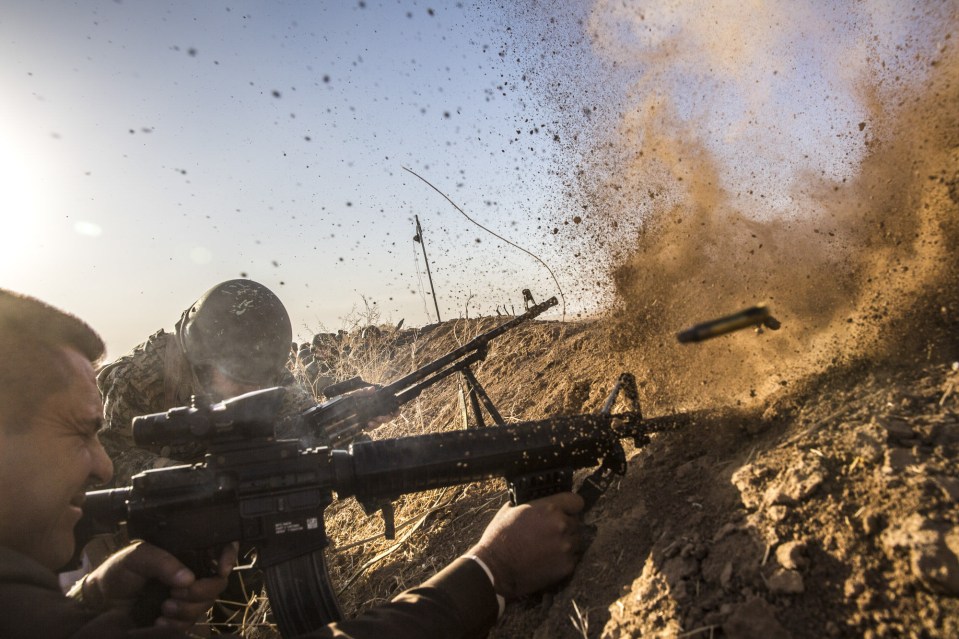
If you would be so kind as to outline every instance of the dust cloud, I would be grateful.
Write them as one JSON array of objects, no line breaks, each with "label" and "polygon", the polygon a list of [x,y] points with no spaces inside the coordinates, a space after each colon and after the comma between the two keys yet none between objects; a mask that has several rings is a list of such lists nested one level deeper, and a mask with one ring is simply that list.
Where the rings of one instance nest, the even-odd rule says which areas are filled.
[{"label": "dust cloud", "polygon": [[[573,96],[597,95],[595,61],[588,75],[569,75],[585,89],[552,92],[566,116],[566,139],[577,140],[581,161],[569,185],[583,203],[581,235],[570,240],[570,253],[594,256],[581,272],[603,290],[613,351],[632,352],[656,391],[688,400],[758,402],[802,377],[836,363],[925,349],[931,358],[932,341],[915,338],[956,320],[957,130],[957,4],[932,2],[911,6],[880,2],[837,5],[817,2],[780,4],[714,2],[700,7],[681,2],[598,2],[558,23],[553,16],[540,22],[546,41],[581,47],[569,34],[582,29],[590,36],[577,54],[594,56],[605,70],[603,116],[579,107]],[[677,345],[674,333],[692,324],[725,315],[760,302],[766,302],[783,327],[778,331],[746,331],[694,345]]]}]

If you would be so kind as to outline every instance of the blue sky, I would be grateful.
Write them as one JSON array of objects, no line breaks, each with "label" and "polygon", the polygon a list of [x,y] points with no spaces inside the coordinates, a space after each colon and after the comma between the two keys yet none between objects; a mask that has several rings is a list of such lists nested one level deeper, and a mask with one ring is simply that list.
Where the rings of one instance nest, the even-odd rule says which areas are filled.
[{"label": "blue sky", "polygon": [[[617,247],[628,253],[658,191],[657,205],[689,202],[689,151],[712,153],[725,206],[755,217],[815,214],[809,177],[831,185],[855,177],[869,144],[883,134],[872,114],[894,110],[904,93],[921,87],[931,58],[955,44],[956,4],[867,0],[850,5],[816,0],[754,4],[737,0],[534,3],[435,3],[407,0],[320,2],[202,2],[9,0],[0,14],[0,284],[41,298],[82,316],[105,336],[111,358],[120,355],[160,327],[171,327],[183,309],[218,281],[247,275],[273,288],[288,306],[300,339],[321,328],[335,330],[366,300],[377,303],[382,321],[422,325],[435,320],[419,246],[412,241],[416,214],[423,225],[443,319],[521,305],[520,289],[531,288],[538,300],[559,293],[556,284],[539,262],[479,229],[403,167],[410,167],[441,189],[477,221],[539,255],[555,271],[570,317],[604,307],[610,295],[606,272]],[[627,194],[591,201],[586,196],[614,187]]]}]

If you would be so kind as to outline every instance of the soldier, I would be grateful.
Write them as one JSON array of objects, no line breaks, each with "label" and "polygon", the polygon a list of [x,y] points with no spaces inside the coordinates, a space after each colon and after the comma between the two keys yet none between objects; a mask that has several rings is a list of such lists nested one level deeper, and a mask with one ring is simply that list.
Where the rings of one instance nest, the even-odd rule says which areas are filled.
[{"label": "soldier", "polygon": [[[248,392],[274,386],[284,386],[287,390],[279,418],[292,417],[315,405],[313,393],[295,381],[287,365],[292,337],[292,325],[287,311],[277,296],[265,286],[250,280],[239,279],[222,282],[209,290],[183,312],[172,333],[161,329],[127,355],[100,369],[97,375],[97,383],[103,398],[105,422],[100,438],[114,465],[114,486],[129,485],[133,476],[145,470],[186,462],[198,461],[204,452],[200,445],[188,443],[156,452],[137,447],[133,441],[132,420],[139,415],[161,412],[193,402],[215,402]],[[248,571],[242,579],[232,576],[227,592],[227,600],[243,603],[261,586],[258,571]],[[96,565],[126,541],[122,538],[114,540],[100,538],[85,549],[86,560]],[[300,437],[305,447],[326,442],[309,433],[292,433],[284,421],[278,421],[277,434],[283,437]],[[217,623],[229,622],[237,613],[232,605],[217,603],[212,620]]]},{"label": "soldier", "polygon": [[[136,448],[132,436],[132,420],[135,416],[166,411],[171,408],[190,404],[195,396],[197,402],[215,402],[247,392],[275,386],[284,386],[287,390],[282,417],[295,415],[316,404],[312,392],[295,382],[287,364],[292,338],[292,327],[288,313],[279,298],[265,286],[253,281],[240,279],[227,281],[214,286],[183,312],[172,333],[161,329],[127,355],[98,370],[97,381],[105,406],[105,427],[100,437],[115,466],[115,485],[128,485],[131,477],[144,470],[196,459],[201,451],[188,447],[163,451],[163,455]],[[309,433],[281,432],[280,436],[299,436],[307,446],[322,443],[322,437]]]}]

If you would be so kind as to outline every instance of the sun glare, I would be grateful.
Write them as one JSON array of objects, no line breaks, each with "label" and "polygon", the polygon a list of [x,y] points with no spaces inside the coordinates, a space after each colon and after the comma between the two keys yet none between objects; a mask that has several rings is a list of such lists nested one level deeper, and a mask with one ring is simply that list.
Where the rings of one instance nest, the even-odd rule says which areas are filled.
[{"label": "sun glare", "polygon": [[41,232],[43,200],[45,196],[31,167],[37,165],[21,145],[5,131],[0,130],[0,273],[8,274],[24,265]]}]

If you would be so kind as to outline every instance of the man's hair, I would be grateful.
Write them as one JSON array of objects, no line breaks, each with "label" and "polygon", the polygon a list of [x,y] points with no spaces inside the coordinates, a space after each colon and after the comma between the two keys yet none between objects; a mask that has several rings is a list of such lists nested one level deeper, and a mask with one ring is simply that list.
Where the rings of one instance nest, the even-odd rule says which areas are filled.
[{"label": "man's hair", "polygon": [[71,380],[64,365],[62,348],[73,348],[95,363],[101,358],[105,350],[103,341],[91,327],[78,318],[31,297],[0,288],[0,428],[25,429],[37,405],[53,393],[66,387]]}]

